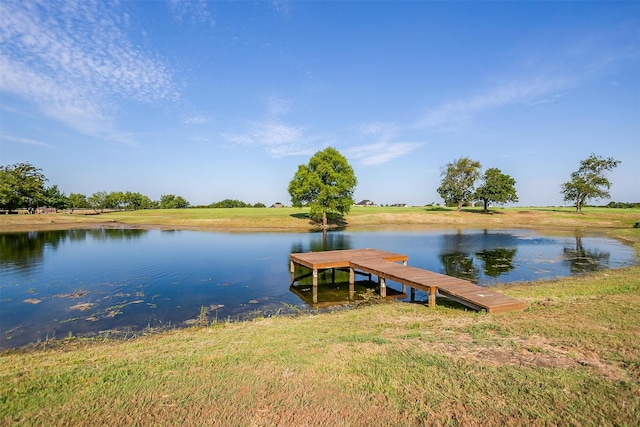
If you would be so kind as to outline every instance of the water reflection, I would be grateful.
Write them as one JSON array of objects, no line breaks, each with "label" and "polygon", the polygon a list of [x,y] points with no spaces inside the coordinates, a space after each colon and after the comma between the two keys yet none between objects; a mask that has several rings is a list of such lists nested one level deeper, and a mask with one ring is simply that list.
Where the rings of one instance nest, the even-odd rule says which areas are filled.
[{"label": "water reflection", "polygon": [[454,234],[443,234],[439,258],[445,274],[477,283],[481,281],[483,275],[488,277],[495,278],[514,269],[514,260],[519,242],[518,236],[510,233],[503,233],[486,230],[480,233],[463,233],[460,229]]},{"label": "water reflection", "polygon": [[588,249],[585,248],[582,241],[582,236],[579,234],[575,236],[575,246],[564,246],[563,251],[565,262],[569,267],[572,274],[576,274],[602,270],[608,268],[609,262],[611,255],[609,252],[600,250],[598,248]]},{"label": "water reflection", "polygon": [[[319,272],[318,305],[313,303],[311,275],[301,278],[292,290],[288,258],[290,253],[344,249],[376,248],[408,255],[410,265],[471,280],[483,286],[504,282],[541,279],[636,264],[634,250],[613,240],[594,235],[546,236],[524,230],[418,230],[365,232],[291,233],[226,233],[105,228],[22,233],[0,233],[0,348],[16,346],[47,337],[98,333],[102,331],[125,330],[138,331],[148,327],[180,326],[191,324],[204,309],[210,320],[236,319],[286,311],[287,307],[321,308],[325,306],[357,301],[361,294],[378,290],[378,283],[360,275],[356,276],[354,296],[349,291],[349,272],[342,270]],[[296,277],[306,274],[299,265],[294,273]],[[393,284],[388,283],[387,292],[392,293]]]},{"label": "water reflection", "polygon": [[503,274],[507,273],[515,268],[514,262],[514,258],[517,252],[517,249],[502,248],[495,248],[493,249],[489,249],[477,252],[476,255],[484,264],[483,270],[485,275],[494,278],[496,278]]},{"label": "water reflection", "polygon": [[463,253],[449,253],[440,255],[440,260],[443,266],[446,275],[457,277],[477,283],[478,280],[479,270],[473,266],[474,259],[471,255]]},{"label": "water reflection", "polygon": [[336,250],[344,250],[353,248],[350,235],[345,233],[329,232],[326,231],[322,232],[309,233],[310,238],[308,242],[298,241],[292,244],[291,247],[290,253],[295,253],[314,252]]},{"label": "water reflection", "polygon": [[141,229],[98,228],[94,229],[82,229],[47,231],[35,231],[23,233],[0,233],[0,263],[4,268],[8,267],[27,271],[40,265],[42,261],[45,251],[50,250],[55,251],[66,242],[82,242],[90,238],[97,241],[116,240],[131,240],[141,238],[147,231]]}]

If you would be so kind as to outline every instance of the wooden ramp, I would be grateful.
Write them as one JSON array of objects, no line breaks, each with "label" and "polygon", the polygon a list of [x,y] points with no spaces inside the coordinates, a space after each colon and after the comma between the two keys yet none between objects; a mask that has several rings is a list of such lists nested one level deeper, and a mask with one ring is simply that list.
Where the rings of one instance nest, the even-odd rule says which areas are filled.
[{"label": "wooden ramp", "polygon": [[313,279],[314,295],[317,295],[317,271],[323,269],[349,268],[349,285],[353,287],[355,270],[378,276],[381,296],[386,296],[386,279],[399,283],[404,287],[408,286],[413,290],[418,289],[429,293],[429,307],[435,306],[436,293],[439,293],[466,306],[476,310],[484,310],[494,313],[521,310],[525,308],[525,304],[521,301],[501,294],[485,287],[478,286],[468,281],[406,265],[408,256],[374,249],[357,249],[306,253],[302,254],[290,254],[290,260],[291,280],[293,285],[296,279],[294,275],[295,265],[300,265],[312,269]]}]

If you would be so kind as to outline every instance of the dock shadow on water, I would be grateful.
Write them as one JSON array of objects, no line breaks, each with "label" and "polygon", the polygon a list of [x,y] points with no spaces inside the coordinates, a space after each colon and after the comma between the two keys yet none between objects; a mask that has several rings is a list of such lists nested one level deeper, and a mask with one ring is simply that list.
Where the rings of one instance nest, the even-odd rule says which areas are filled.
[{"label": "dock shadow on water", "polygon": [[[633,249],[597,234],[546,235],[524,230],[410,230],[310,233],[234,233],[98,228],[24,233],[0,233],[0,348],[10,348],[48,339],[104,333],[129,336],[147,329],[183,327],[206,322],[236,320],[294,312],[357,305],[377,292],[377,282],[358,276],[354,295],[349,295],[348,272],[338,271],[334,280],[327,271],[319,280],[317,304],[313,300],[305,278],[290,288],[289,254],[347,249],[376,248],[408,255],[409,265],[469,280],[482,286],[509,282],[541,279],[633,265],[637,262]],[[410,300],[391,282],[386,293],[396,292],[402,301]],[[417,300],[428,298],[418,293]]]}]

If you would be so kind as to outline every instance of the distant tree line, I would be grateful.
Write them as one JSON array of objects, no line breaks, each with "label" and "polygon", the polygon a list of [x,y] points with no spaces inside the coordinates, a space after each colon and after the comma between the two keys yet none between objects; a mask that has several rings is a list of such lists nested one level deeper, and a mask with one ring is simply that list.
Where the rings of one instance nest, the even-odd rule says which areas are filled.
[{"label": "distant tree line", "polygon": [[226,199],[221,201],[212,203],[206,207],[213,208],[248,208],[246,207],[263,208],[267,206],[262,203],[250,204],[239,200],[231,199]]},{"label": "distant tree line", "polygon": [[[19,163],[14,165],[0,166],[0,209],[9,212],[24,209],[31,213],[35,213],[39,208],[52,208],[58,210],[85,210],[89,209],[99,212],[107,210],[173,209],[191,208],[190,203],[182,196],[171,194],[162,195],[159,200],[153,200],[147,196],[138,192],[126,191],[114,191],[110,192],[98,191],[88,196],[80,193],[71,193],[67,196],[56,185],[46,186],[47,179],[41,169],[37,168],[29,163]],[[226,199],[201,207],[222,208],[238,208],[251,207],[262,208],[267,207],[262,203],[251,204],[238,200]]]},{"label": "distant tree line", "polygon": [[147,196],[137,192],[125,191],[127,192],[118,191],[110,192],[100,191],[88,196],[78,193],[72,193],[67,196],[59,190],[58,185],[46,186],[47,179],[39,168],[35,167],[29,163],[19,163],[14,165],[0,166],[0,209],[8,212],[25,209],[34,214],[38,208],[51,208],[59,210],[68,209],[72,211],[78,209],[92,209],[97,212],[105,210],[173,209],[189,207],[189,202],[182,197],[171,194],[161,196],[159,201],[152,200]]},{"label": "distant tree line", "polygon": [[[22,208],[34,213],[39,207],[59,209],[93,209],[97,211],[109,209],[122,210],[187,208],[191,205],[183,197],[170,194],[162,196],[157,202],[140,193],[128,191],[97,192],[88,197],[78,193],[72,193],[68,196],[61,192],[57,185],[45,186],[47,180],[41,170],[28,163],[0,166],[0,209],[10,212]],[[353,170],[344,157],[336,150],[330,147],[314,154],[307,165],[300,165],[288,188],[293,206],[310,208],[310,218],[325,228],[332,217],[339,218],[348,213],[354,203],[353,194],[357,181]],[[459,212],[465,204],[481,201],[485,212],[492,203],[518,202],[514,179],[497,168],[490,168],[482,172],[482,164],[465,156],[446,164],[442,171],[441,183],[437,190],[447,206],[456,206]],[[610,157],[605,158],[592,154],[580,163],[579,169],[571,174],[571,179],[560,186],[565,201],[572,202],[579,214],[589,199],[608,198],[611,185],[606,175],[621,162]],[[234,199],[226,199],[206,206],[213,208],[226,208],[267,207],[262,203],[250,204]],[[606,206],[612,208],[639,207],[640,203],[629,203],[611,202]]]},{"label": "distant tree line", "polygon": [[613,201],[609,203],[604,207],[611,208],[640,208],[640,203],[634,203],[614,202]]}]

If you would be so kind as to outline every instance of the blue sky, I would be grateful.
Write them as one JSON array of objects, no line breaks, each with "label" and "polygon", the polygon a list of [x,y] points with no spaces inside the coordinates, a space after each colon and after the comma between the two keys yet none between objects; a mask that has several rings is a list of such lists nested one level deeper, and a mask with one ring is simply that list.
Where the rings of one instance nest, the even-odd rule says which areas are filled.
[{"label": "blue sky", "polygon": [[515,178],[521,206],[562,205],[560,186],[590,153],[623,161],[609,176],[613,201],[640,202],[640,2],[481,2],[379,1],[361,2],[289,1],[233,2],[181,1],[0,1],[0,164],[31,162],[66,194],[123,191],[141,192],[156,200],[163,194],[183,195],[193,206],[231,198],[251,203],[291,203],[286,189],[299,164],[307,163],[312,153],[332,145],[352,164],[359,182],[354,198],[372,200],[380,204],[401,203],[417,205],[443,201],[436,192],[444,165],[464,155],[481,162],[484,168],[496,167]]}]

